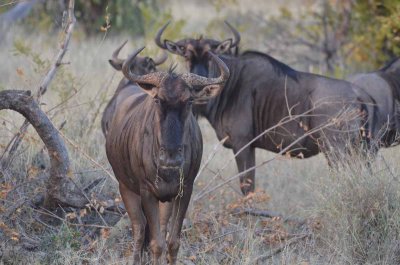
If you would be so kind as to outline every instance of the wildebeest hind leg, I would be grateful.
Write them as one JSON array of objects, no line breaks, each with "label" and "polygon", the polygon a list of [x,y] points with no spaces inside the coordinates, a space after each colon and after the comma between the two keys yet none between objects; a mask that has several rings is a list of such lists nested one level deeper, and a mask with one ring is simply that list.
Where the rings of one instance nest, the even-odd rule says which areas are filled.
[{"label": "wildebeest hind leg", "polygon": [[[249,147],[247,147],[242,151],[235,157],[239,173],[240,172],[244,171],[247,169],[251,168],[255,166],[255,148]],[[252,170],[240,176],[240,187],[243,194],[246,195],[251,192],[254,192],[255,186],[255,170]],[[241,148],[234,148],[234,152],[237,153],[240,149]]]},{"label": "wildebeest hind leg", "polygon": [[141,254],[143,247],[145,236],[146,220],[144,216],[141,203],[141,199],[139,195],[133,192],[120,182],[119,186],[120,192],[122,198],[132,224],[133,238],[134,243],[133,256],[134,260],[133,264],[141,264]]}]

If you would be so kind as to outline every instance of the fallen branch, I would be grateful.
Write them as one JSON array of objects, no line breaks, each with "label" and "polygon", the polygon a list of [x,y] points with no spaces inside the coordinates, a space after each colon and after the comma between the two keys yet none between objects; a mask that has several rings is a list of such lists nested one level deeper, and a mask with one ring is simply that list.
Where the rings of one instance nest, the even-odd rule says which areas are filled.
[{"label": "fallen branch", "polygon": [[88,192],[93,189],[98,185],[107,179],[105,178],[99,178],[97,179],[96,179],[89,184],[85,187],[84,186],[83,191],[87,193]]},{"label": "fallen branch", "polygon": [[279,218],[283,220],[285,222],[294,222],[302,224],[306,223],[305,222],[305,220],[298,218],[289,217],[285,217],[281,214],[277,212],[273,211],[264,210],[248,208],[237,208],[232,211],[233,216],[234,215],[248,215],[264,217],[269,218]]},{"label": "fallen branch", "polygon": [[311,236],[313,234],[308,234],[305,234],[294,237],[287,241],[285,243],[278,247],[272,250],[267,254],[259,256],[252,261],[251,264],[255,264],[260,261],[263,260],[270,258],[278,254],[284,250],[286,248],[291,245],[300,241],[301,240]]},{"label": "fallen branch", "polygon": [[63,141],[59,135],[57,130],[52,123],[33,98],[30,91],[6,90],[0,92],[0,110],[5,109],[10,109],[21,113],[35,129],[46,146],[50,159],[51,168],[49,180],[47,184],[47,193],[45,197],[45,207],[53,208],[60,204],[75,207],[81,207],[88,203],[87,199],[83,195],[70,178],[72,174],[70,170],[69,163],[68,153]]}]

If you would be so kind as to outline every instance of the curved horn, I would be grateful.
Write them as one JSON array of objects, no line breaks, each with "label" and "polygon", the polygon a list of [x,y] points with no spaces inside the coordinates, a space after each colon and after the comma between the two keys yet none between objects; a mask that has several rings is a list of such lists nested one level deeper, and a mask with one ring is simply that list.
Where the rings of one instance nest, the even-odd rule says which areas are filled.
[{"label": "curved horn", "polygon": [[114,67],[120,66],[121,68],[125,60],[118,58],[119,53],[121,50],[126,44],[128,40],[126,40],[113,52],[112,57],[113,58],[109,60],[110,64]]},{"label": "curved horn", "polygon": [[226,82],[230,75],[229,69],[228,68],[224,62],[217,56],[212,53],[213,52],[207,51],[211,55],[212,59],[217,65],[220,71],[220,76],[216,78],[210,78],[204,77],[191,73],[184,74],[181,76],[184,81],[192,86],[205,86],[215,84],[221,84],[225,82]]},{"label": "curved horn", "polygon": [[133,73],[132,72],[130,68],[131,68],[131,64],[134,62],[135,58],[145,47],[142,47],[133,53],[128,57],[123,64],[122,69],[124,76],[132,82],[149,84],[157,87],[161,84],[162,78],[167,74],[164,72],[156,72],[144,75],[137,75]]},{"label": "curved horn", "polygon": [[168,21],[157,33],[156,37],[155,38],[155,42],[159,47],[163,49],[167,49],[167,48],[164,41],[161,41],[161,37],[163,33],[166,28],[170,23],[170,21]]},{"label": "curved horn", "polygon": [[168,58],[168,56],[167,52],[163,51],[163,54],[161,55],[162,56],[155,59],[154,58],[154,62],[156,66],[159,65],[163,64]]},{"label": "curved horn", "polygon": [[234,40],[232,44],[231,43],[231,47],[234,47],[238,45],[241,39],[241,37],[238,31],[230,24],[226,21],[224,21],[227,26],[229,27],[232,32],[234,36]]}]

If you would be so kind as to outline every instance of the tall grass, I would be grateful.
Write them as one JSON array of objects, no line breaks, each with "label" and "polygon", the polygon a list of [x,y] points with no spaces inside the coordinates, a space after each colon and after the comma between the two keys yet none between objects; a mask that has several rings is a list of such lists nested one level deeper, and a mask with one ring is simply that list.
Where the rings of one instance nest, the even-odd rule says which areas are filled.
[{"label": "tall grass", "polygon": [[337,172],[331,173],[329,178],[322,179],[317,185],[316,193],[318,200],[316,213],[320,216],[323,227],[319,235],[322,243],[328,251],[337,257],[339,263],[346,264],[400,264],[400,184],[398,178],[387,165],[386,160],[382,156],[371,169],[367,167],[360,161],[352,161]]}]

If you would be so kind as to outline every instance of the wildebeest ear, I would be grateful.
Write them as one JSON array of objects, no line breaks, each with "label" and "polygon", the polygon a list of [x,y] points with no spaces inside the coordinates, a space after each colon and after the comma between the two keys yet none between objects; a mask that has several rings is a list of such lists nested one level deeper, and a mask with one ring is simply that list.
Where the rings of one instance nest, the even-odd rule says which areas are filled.
[{"label": "wildebeest ear", "polygon": [[214,85],[210,85],[206,86],[200,90],[195,90],[193,91],[194,101],[197,104],[202,104],[206,103],[206,101],[216,96],[221,92],[223,85],[213,84]]},{"label": "wildebeest ear", "polygon": [[142,89],[142,90],[153,98],[157,95],[158,91],[158,88],[152,84],[146,83],[138,83],[138,84]]},{"label": "wildebeest ear", "polygon": [[216,54],[222,54],[228,52],[232,45],[232,39],[229,38],[229,39],[223,41],[217,46],[213,52]]},{"label": "wildebeest ear", "polygon": [[110,59],[111,60],[108,60],[110,64],[115,70],[120,71],[122,70],[122,63],[117,63]]},{"label": "wildebeest ear", "polygon": [[171,41],[167,40],[165,40],[165,45],[168,51],[170,51],[172,53],[182,56],[184,56],[185,51],[185,47]]}]

